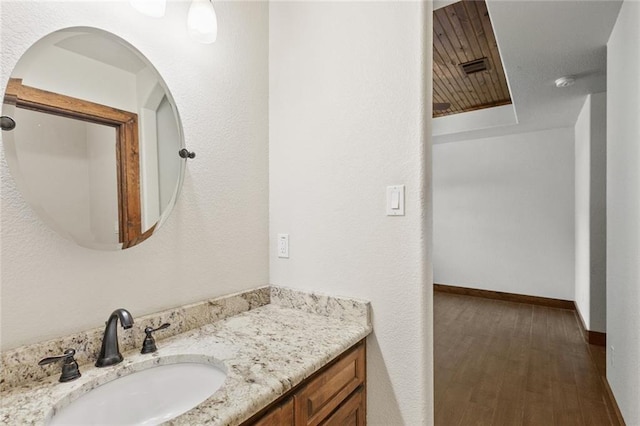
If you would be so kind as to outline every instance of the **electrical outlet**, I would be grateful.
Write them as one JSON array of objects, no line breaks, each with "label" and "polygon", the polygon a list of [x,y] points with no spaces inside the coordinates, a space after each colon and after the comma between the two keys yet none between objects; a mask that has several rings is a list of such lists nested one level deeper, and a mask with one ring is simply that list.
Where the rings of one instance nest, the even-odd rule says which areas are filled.
[{"label": "electrical outlet", "polygon": [[610,348],[608,355],[609,363],[611,367],[614,367],[615,365],[615,349],[613,345],[611,345]]},{"label": "electrical outlet", "polygon": [[278,257],[281,258],[289,258],[289,235],[287,234],[278,234]]}]

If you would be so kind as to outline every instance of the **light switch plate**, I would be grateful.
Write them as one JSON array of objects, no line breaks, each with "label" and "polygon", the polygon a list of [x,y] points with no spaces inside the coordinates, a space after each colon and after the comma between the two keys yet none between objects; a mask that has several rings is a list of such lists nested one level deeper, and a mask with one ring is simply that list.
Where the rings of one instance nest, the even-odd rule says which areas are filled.
[{"label": "light switch plate", "polygon": [[386,208],[388,216],[405,216],[405,185],[395,185],[387,187],[386,196],[387,194]]}]

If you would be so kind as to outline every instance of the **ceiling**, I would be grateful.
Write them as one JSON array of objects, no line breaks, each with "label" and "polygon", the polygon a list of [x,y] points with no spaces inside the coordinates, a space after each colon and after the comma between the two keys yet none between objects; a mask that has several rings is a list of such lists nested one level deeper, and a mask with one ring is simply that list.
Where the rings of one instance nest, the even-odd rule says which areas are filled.
[{"label": "ceiling", "polygon": [[433,11],[433,116],[437,117],[502,105],[510,104],[511,100],[500,56],[485,1],[460,1]]},{"label": "ceiling", "polygon": [[55,44],[56,46],[82,56],[86,57],[131,73],[136,74],[147,66],[135,53],[110,37],[106,37],[102,34],[76,33],[68,31],[71,35],[61,40]]},{"label": "ceiling", "polygon": [[[438,143],[573,126],[587,94],[606,91],[606,45],[621,5],[621,0],[541,1],[517,0],[487,0],[487,7],[493,26],[511,94],[515,114],[514,120],[497,125],[487,115],[504,107],[492,108],[434,119],[434,142]],[[464,121],[473,117],[473,128],[463,125],[457,126],[462,132],[449,131],[439,134],[435,131],[439,120],[454,120]],[[575,85],[561,89],[555,87],[554,81],[565,74],[577,77]],[[435,1],[434,8],[452,3]],[[482,119],[478,119],[480,112],[485,114]]]}]

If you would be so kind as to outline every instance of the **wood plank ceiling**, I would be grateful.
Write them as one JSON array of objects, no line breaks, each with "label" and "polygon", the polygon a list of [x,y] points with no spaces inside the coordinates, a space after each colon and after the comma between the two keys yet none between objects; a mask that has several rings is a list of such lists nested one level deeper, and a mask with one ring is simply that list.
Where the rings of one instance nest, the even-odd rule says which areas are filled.
[{"label": "wood plank ceiling", "polygon": [[[502,105],[511,104],[510,94],[488,11],[484,0],[464,0],[433,11],[433,117],[438,117]],[[465,72],[463,68],[476,72]]]}]

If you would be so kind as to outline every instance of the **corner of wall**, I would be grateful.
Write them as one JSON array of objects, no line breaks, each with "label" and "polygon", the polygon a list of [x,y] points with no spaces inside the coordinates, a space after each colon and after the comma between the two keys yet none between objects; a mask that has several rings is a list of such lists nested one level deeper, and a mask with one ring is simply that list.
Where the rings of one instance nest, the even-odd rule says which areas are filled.
[{"label": "corner of wall", "polygon": [[590,177],[591,169],[590,165],[591,125],[591,95],[587,95],[585,101],[576,121],[574,129],[575,146],[574,150],[575,162],[575,203],[574,207],[575,223],[575,288],[574,286],[576,308],[587,330],[590,326],[590,243]]},{"label": "corner of wall", "polygon": [[640,231],[638,219],[640,215],[640,147],[637,140],[640,130],[640,84],[638,77],[640,73],[640,26],[640,1],[626,0],[622,4],[619,15],[607,45],[607,209],[607,262],[606,269],[607,291],[607,379],[626,423],[630,425],[640,425],[640,333],[640,262]]}]

